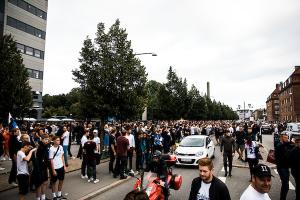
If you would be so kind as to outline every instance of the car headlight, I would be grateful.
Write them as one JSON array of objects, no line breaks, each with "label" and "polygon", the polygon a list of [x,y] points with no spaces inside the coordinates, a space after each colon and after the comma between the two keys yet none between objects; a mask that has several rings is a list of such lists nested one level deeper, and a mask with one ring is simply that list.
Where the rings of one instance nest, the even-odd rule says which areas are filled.
[{"label": "car headlight", "polygon": [[199,152],[198,152],[194,155],[198,157],[203,155],[203,152],[201,151]]}]

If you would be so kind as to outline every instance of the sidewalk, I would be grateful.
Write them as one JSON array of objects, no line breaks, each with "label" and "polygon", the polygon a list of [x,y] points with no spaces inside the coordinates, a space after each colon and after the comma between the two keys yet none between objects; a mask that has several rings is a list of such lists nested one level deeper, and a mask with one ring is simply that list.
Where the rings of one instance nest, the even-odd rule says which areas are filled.
[{"label": "sidewalk", "polygon": [[[80,169],[82,160],[77,158],[75,159],[69,159],[69,164],[68,171],[65,177],[63,188],[63,195],[72,200],[78,200],[76,199],[84,200],[89,199],[102,193],[130,179],[130,177],[124,180],[119,180],[119,178],[113,178],[111,174],[109,174],[108,167],[108,159],[103,159],[97,167],[97,178],[101,181],[96,184],[87,182],[87,179],[81,179],[81,174]],[[5,170],[0,171],[0,199],[18,200],[18,187],[8,184],[8,179],[11,166],[11,161],[1,161],[0,164],[1,167],[5,168]],[[26,198],[27,199],[35,199],[35,193],[30,191]],[[74,144],[74,148],[72,145],[72,153],[77,152],[72,155],[77,155],[78,146]],[[46,195],[48,198],[52,198],[51,191],[50,189],[47,189]]]}]

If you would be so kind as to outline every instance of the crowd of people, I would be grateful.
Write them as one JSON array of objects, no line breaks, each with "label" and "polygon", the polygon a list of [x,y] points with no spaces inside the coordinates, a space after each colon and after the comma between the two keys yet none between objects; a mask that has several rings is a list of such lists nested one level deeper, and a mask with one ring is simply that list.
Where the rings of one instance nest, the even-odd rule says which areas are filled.
[{"label": "crowd of people", "polygon": [[[36,200],[42,200],[47,199],[45,194],[49,181],[52,191],[52,199],[65,199],[62,194],[63,183],[70,159],[75,159],[71,151],[71,145],[76,144],[80,146],[76,157],[82,159],[81,170],[81,178],[95,184],[99,182],[99,176],[97,179],[96,167],[100,162],[101,157],[109,157],[109,172],[115,178],[126,179],[128,174],[141,169],[150,169],[154,152],[161,152],[166,154],[175,152],[176,144],[189,135],[214,135],[222,153],[225,172],[225,176],[232,177],[232,162],[234,154],[238,152],[238,159],[244,162],[248,162],[250,174],[251,185],[255,185],[254,177],[260,177],[262,168],[258,163],[260,157],[258,141],[262,142],[260,131],[260,125],[256,123],[237,123],[233,121],[183,121],[135,122],[122,123],[118,122],[105,124],[101,129],[98,123],[76,122],[70,122],[58,125],[54,124],[29,123],[21,124],[19,128],[4,127],[0,123],[0,150],[1,160],[11,160],[12,166],[8,182],[14,185],[19,185],[20,200],[27,194],[29,188],[36,191]],[[292,168],[292,174],[295,178],[297,198],[299,199],[299,172],[295,169],[299,168],[299,159],[285,160],[289,158],[299,158],[299,140],[295,139],[295,145],[288,141],[282,135],[275,148],[277,167],[282,182],[281,199],[286,199],[289,177],[289,168]],[[284,124],[270,126],[275,135],[284,130]],[[209,161],[205,161],[203,165],[208,166],[208,171],[213,168]],[[194,190],[189,199],[196,195]],[[47,179],[50,174],[50,181]]]}]

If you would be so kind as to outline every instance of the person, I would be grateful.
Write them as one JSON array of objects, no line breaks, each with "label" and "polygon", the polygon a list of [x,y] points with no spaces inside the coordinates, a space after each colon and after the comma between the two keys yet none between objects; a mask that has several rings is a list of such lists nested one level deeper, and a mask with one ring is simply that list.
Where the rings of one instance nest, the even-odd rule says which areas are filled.
[{"label": "person", "polygon": [[134,190],[130,192],[125,196],[124,200],[149,200],[149,198],[146,192],[144,191],[142,191]]},{"label": "person", "polygon": [[225,173],[225,178],[227,175],[227,161],[228,159],[229,173],[229,177],[233,176],[232,175],[232,162],[235,152],[235,142],[231,135],[232,134],[228,132],[230,131],[226,129],[225,132],[225,137],[222,137],[221,140],[220,151],[223,152],[223,162]]},{"label": "person", "polygon": [[87,164],[87,168],[88,182],[92,182],[95,183],[95,184],[99,182],[99,179],[96,178],[96,160],[95,153],[97,150],[97,146],[95,142],[93,141],[94,137],[94,135],[92,134],[90,134],[87,143],[86,141],[83,147],[83,151],[84,149]]},{"label": "person", "polygon": [[271,178],[272,176],[270,168],[266,165],[262,164],[258,164],[253,168],[253,172],[252,176],[251,183],[243,193],[240,198],[240,200],[271,200],[268,194],[271,188]]},{"label": "person", "polygon": [[109,173],[113,173],[114,171],[113,166],[115,161],[116,155],[116,139],[115,135],[116,131],[116,128],[113,128],[109,136],[109,153],[110,157],[109,164]]},{"label": "person", "polygon": [[243,156],[245,145],[245,141],[246,135],[245,131],[244,131],[242,126],[239,126],[238,132],[237,130],[235,134],[236,142],[236,150],[239,155],[238,159],[241,159],[239,160],[244,161]]},{"label": "person", "polygon": [[132,162],[133,154],[135,147],[135,139],[132,133],[131,127],[130,125],[126,125],[125,128],[126,132],[126,136],[124,136],[128,139],[129,143],[129,148],[127,152],[128,166],[128,168],[126,165],[126,170],[127,172],[131,172],[132,173],[133,171],[132,166]]},{"label": "person", "polygon": [[231,200],[231,199],[228,188],[227,187],[222,181],[213,175],[213,170],[214,168],[212,160],[206,157],[199,160],[199,177],[195,178],[192,182],[191,187],[189,198],[189,200],[207,199],[214,200]]},{"label": "person", "polygon": [[293,147],[291,143],[290,141],[289,143],[288,135],[283,132],[282,132],[280,136],[280,142],[275,148],[275,157],[277,169],[279,175],[281,180],[281,187],[280,196],[280,200],[286,200],[287,195],[289,190],[289,178],[290,174],[289,169],[289,162],[290,160],[288,155]]},{"label": "person", "polygon": [[16,163],[17,153],[21,148],[22,147],[22,143],[20,140],[21,136],[21,132],[20,132],[19,128],[16,128],[12,130],[12,136],[10,137],[9,144],[9,153],[12,163],[12,165],[8,181],[9,183],[15,186],[17,186],[16,180],[17,178],[17,167]]},{"label": "person", "polygon": [[[23,200],[25,199],[25,195],[29,192],[29,177],[28,162],[31,158],[32,154],[36,151],[36,148],[32,148],[30,142],[26,141],[25,140],[22,144],[22,148],[17,152],[16,164],[17,168],[17,177],[19,189],[19,200]],[[25,154],[27,154],[28,153],[27,157]]]},{"label": "person", "polygon": [[35,178],[36,195],[36,199],[45,200],[46,198],[45,191],[46,193],[48,179],[48,175],[49,147],[49,136],[48,134],[44,134],[42,135],[41,136],[41,141],[39,142],[38,147],[36,153],[36,163],[34,167],[33,173]]},{"label": "person", "polygon": [[[50,178],[52,189],[53,200],[62,199],[67,199],[62,195],[62,191],[63,183],[65,177],[65,173],[67,170],[67,168],[64,161],[64,153],[63,148],[60,144],[60,137],[56,136],[53,136],[53,145],[49,150],[49,156],[51,168],[51,174],[50,172],[51,178]],[[58,187],[55,186],[57,186],[56,182],[59,180]]]},{"label": "person", "polygon": [[127,164],[127,152],[129,148],[129,142],[127,138],[125,137],[126,135],[126,131],[124,128],[121,132],[122,135],[117,138],[116,147],[117,145],[117,155],[116,162],[115,166],[114,173],[113,177],[115,178],[119,175],[120,175],[120,179],[126,179],[127,177],[126,175],[125,177],[125,172]]},{"label": "person", "polygon": [[157,174],[157,176],[160,180],[164,182],[164,186],[163,188],[165,199],[166,200],[168,199],[169,193],[168,178],[168,168],[166,163],[161,157],[162,153],[158,150],[157,150],[153,153],[152,157],[152,161],[149,164],[148,169],[146,169],[146,171],[150,171]]},{"label": "person", "polygon": [[81,139],[81,149],[82,153],[81,158],[82,156],[81,172],[81,177],[82,179],[86,179],[89,177],[86,175],[87,171],[87,163],[86,154],[83,150],[84,145],[88,140],[89,133],[89,129],[85,129],[84,134]]},{"label": "person", "polygon": [[258,147],[255,142],[256,141],[252,141],[252,137],[250,136],[248,136],[247,139],[245,146],[245,159],[248,163],[250,172],[250,183],[252,178],[252,173],[254,166],[256,166],[258,164],[259,160],[257,156],[256,151],[258,151]]},{"label": "person", "polygon": [[63,126],[63,133],[61,137],[62,142],[63,140],[62,144],[64,153],[64,158],[66,166],[68,167],[68,150],[69,142],[70,132],[68,131],[66,126]]},{"label": "person", "polygon": [[300,137],[296,137],[298,138],[295,138],[295,147],[292,149],[290,157],[291,163],[290,162],[291,168],[291,173],[294,178],[295,182],[295,188],[296,196],[296,200],[300,200],[300,171],[299,173],[300,165]]}]

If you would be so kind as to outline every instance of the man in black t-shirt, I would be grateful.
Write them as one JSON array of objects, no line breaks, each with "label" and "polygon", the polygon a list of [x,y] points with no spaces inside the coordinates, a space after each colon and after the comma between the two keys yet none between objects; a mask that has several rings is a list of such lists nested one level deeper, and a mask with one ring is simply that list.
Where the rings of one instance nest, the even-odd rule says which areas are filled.
[{"label": "man in black t-shirt", "polygon": [[116,155],[116,138],[115,136],[116,130],[114,127],[111,131],[111,132],[109,136],[109,153],[110,157],[109,166],[109,173],[113,173],[114,171],[113,167]]}]

